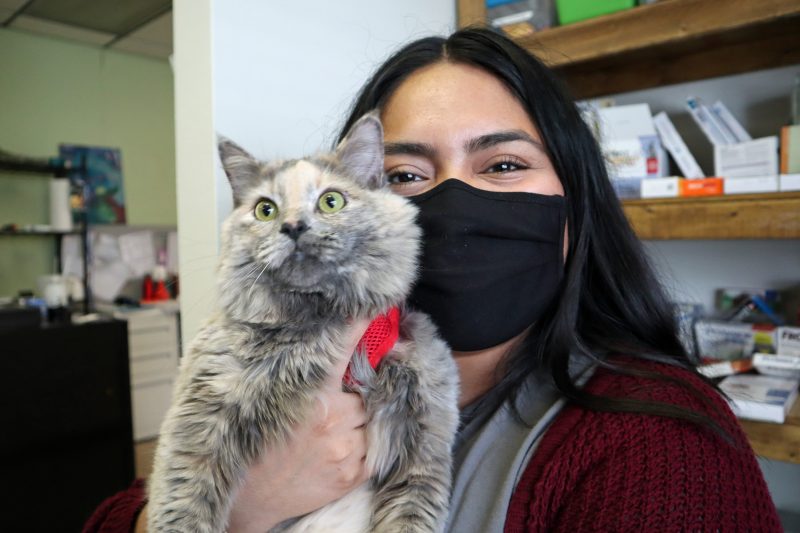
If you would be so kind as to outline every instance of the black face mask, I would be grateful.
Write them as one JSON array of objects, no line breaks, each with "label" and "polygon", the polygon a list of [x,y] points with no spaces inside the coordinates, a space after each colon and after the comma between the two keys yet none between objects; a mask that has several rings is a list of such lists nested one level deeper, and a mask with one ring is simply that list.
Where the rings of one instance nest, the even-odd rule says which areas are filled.
[{"label": "black face mask", "polygon": [[420,277],[408,300],[412,306],[430,315],[445,340],[457,351],[473,351],[496,346],[514,337],[538,320],[557,292],[563,271],[563,242],[566,208],[564,197],[521,192],[493,192],[476,189],[457,179],[448,179],[435,188],[408,199],[420,208],[418,220],[424,234]]}]

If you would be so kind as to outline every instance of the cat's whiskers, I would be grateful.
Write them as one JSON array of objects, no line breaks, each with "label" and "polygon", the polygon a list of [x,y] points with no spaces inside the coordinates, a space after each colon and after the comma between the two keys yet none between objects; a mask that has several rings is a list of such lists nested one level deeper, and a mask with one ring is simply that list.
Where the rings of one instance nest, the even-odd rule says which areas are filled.
[{"label": "cat's whiskers", "polygon": [[220,286],[220,292],[226,292],[236,285],[245,282],[251,275],[257,271],[260,265],[258,263],[254,263],[246,272],[240,272],[239,269],[233,268],[234,272],[226,282]]},{"label": "cat's whiskers", "polygon": [[265,271],[269,265],[270,264],[265,264],[264,267],[255,279],[248,292],[247,299],[249,300],[253,290],[261,276]]}]

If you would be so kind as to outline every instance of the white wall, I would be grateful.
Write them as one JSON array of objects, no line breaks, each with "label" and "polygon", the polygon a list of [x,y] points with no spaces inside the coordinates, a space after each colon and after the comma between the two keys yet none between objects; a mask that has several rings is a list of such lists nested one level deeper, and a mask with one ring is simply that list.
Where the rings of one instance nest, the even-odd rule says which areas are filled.
[{"label": "white wall", "polygon": [[702,303],[708,310],[713,308],[715,289],[724,287],[755,288],[763,287],[781,289],[800,284],[800,240],[711,240],[675,241],[647,241],[645,245],[654,264],[675,301]]},{"label": "white wall", "polygon": [[213,81],[211,19],[211,0],[175,0],[173,4],[175,101],[176,163],[176,192],[178,204],[178,239],[180,270],[181,333],[184,348],[193,337],[202,320],[210,314],[214,282],[214,269],[218,247],[219,213],[216,200],[215,143],[213,112]]},{"label": "white wall", "polygon": [[266,2],[260,0],[174,0],[176,108],[181,285],[182,339],[190,340],[211,308],[219,223],[232,208],[228,184],[214,157],[214,131],[229,137],[260,158],[295,157],[329,147],[356,92],[376,66],[395,49],[414,38],[451,32],[455,27],[455,2],[451,0],[358,0],[287,2]]}]

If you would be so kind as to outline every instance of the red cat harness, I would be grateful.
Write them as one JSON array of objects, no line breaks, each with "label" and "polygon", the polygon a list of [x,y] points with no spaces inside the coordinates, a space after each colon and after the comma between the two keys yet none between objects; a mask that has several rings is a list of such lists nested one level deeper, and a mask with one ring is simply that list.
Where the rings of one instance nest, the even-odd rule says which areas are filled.
[{"label": "red cat harness", "polygon": [[[369,325],[362,337],[357,346],[357,350],[366,353],[369,362],[374,370],[383,358],[394,346],[399,336],[400,311],[398,307],[393,307],[384,314],[378,315]],[[351,380],[349,367],[344,377],[344,382],[348,384]]]}]

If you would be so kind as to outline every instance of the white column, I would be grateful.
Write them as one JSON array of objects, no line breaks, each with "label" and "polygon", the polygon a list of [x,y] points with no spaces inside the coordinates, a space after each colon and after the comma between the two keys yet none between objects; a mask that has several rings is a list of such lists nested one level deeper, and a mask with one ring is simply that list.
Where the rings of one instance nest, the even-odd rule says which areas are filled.
[{"label": "white column", "polygon": [[193,337],[204,320],[211,313],[214,291],[214,273],[219,245],[219,229],[220,217],[217,202],[215,139],[213,119],[212,16],[212,0],[175,0],[173,4],[175,93],[176,168],[177,178],[176,182],[180,274],[181,332],[184,349]]}]

